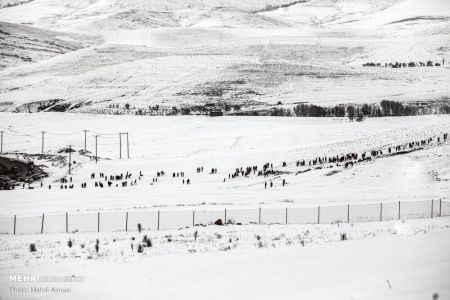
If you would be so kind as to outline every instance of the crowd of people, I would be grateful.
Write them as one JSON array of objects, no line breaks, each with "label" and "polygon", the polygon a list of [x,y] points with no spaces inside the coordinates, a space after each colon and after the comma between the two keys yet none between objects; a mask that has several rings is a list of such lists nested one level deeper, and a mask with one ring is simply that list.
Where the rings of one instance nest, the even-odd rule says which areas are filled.
[{"label": "crowd of people", "polygon": [[[314,169],[319,169],[327,165],[326,167],[340,167],[349,168],[364,161],[382,157],[386,157],[406,153],[424,148],[434,142],[438,144],[448,141],[448,132],[437,136],[386,147],[381,149],[374,149],[360,153],[352,152],[337,155],[327,156],[319,156],[308,159],[300,159],[291,165],[301,169],[295,173],[302,173]],[[278,177],[282,187],[288,184],[285,178],[282,178],[284,174],[289,174],[293,170],[282,170],[290,165],[287,161],[282,161],[279,167],[275,168],[273,162],[267,162],[262,165],[261,168],[256,165],[236,167],[233,172],[228,174],[228,178],[223,178],[223,182],[236,179],[240,177],[248,177],[252,175],[260,177],[264,177],[264,189],[275,187],[274,179]],[[126,187],[138,185],[144,175],[141,170],[134,178],[132,173],[128,171],[124,173],[107,175],[103,172],[91,173],[90,177],[91,181],[89,185],[96,188],[113,187]],[[73,189],[75,185],[71,176],[67,176],[60,179],[58,183],[60,189]],[[172,172],[172,178],[177,180],[181,179],[181,185],[190,185],[192,182],[190,178],[186,178],[185,171]],[[158,179],[165,175],[165,171],[161,170],[156,172],[156,176],[151,179],[150,185],[154,185],[158,183]],[[85,189],[88,185],[88,180],[80,183],[81,188]],[[211,168],[209,174],[218,174],[218,168]],[[196,173],[203,173],[204,166],[196,168]],[[28,185],[29,190],[33,188],[29,183]],[[22,189],[27,188],[24,182]],[[53,188],[51,184],[47,188],[49,189]],[[41,182],[41,189],[44,184]],[[274,175],[280,175],[275,178]]]},{"label": "crowd of people", "polygon": [[[308,160],[302,159],[295,162],[296,167],[306,167],[310,169],[312,167],[320,168],[326,164],[340,166],[344,166],[344,168],[353,167],[356,163],[381,157],[402,154],[421,149],[436,140],[437,143],[446,142],[448,138],[448,133],[443,133],[443,134],[425,139],[413,141],[398,145],[386,147],[387,154],[384,154],[383,149],[376,149],[362,152],[360,155],[354,152],[331,156],[320,156]],[[258,170],[258,166],[252,166],[235,168],[235,172],[228,175],[228,179],[234,179],[240,176],[244,177],[248,177],[251,173],[255,174],[257,171],[257,176],[269,177],[269,176],[282,173],[273,169],[273,164],[268,162],[263,165],[262,170]],[[268,182],[264,181],[264,189],[271,188],[274,186],[273,181]],[[283,168],[288,166],[287,162],[283,161],[281,165]],[[284,186],[287,184],[286,180],[282,178],[281,185]]]}]

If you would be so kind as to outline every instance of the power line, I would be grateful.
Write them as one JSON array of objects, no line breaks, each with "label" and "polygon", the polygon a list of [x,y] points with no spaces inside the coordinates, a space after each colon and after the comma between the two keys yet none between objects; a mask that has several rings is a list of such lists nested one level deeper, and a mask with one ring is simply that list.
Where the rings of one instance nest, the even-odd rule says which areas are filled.
[{"label": "power line", "polygon": [[121,139],[122,133],[119,132],[119,159],[123,158],[122,157],[122,143]]},{"label": "power line", "polygon": [[127,137],[127,158],[129,159],[130,158],[129,155],[129,136],[128,132],[126,133]]},{"label": "power line", "polygon": [[69,145],[69,175],[71,175],[71,157],[72,149],[72,145]]},{"label": "power line", "polygon": [[78,133],[80,131],[76,131],[68,133],[61,133],[51,132],[47,131],[46,133],[51,135],[64,136],[71,136]]},{"label": "power line", "polygon": [[44,153],[44,137],[45,131],[41,131],[42,135],[42,151],[40,152]]},{"label": "power line", "polygon": [[101,135],[104,136],[115,136],[118,134],[116,133],[102,133],[93,131],[89,131],[95,134]]},{"label": "power line", "polygon": [[87,134],[87,131],[89,130],[83,130],[84,132],[84,150],[86,153],[87,149],[86,145],[87,143],[87,136],[86,138]]},{"label": "power line", "polygon": [[98,161],[97,146],[97,140],[100,135],[94,135],[95,139],[95,158],[97,164]]},{"label": "power line", "polygon": [[3,135],[4,131],[2,131],[4,130],[0,131],[1,135],[0,150],[0,153],[3,153]]},{"label": "power line", "polygon": [[126,135],[127,151],[127,157],[129,160],[129,137],[128,132],[120,132],[119,135],[119,159],[122,159],[122,135]]}]

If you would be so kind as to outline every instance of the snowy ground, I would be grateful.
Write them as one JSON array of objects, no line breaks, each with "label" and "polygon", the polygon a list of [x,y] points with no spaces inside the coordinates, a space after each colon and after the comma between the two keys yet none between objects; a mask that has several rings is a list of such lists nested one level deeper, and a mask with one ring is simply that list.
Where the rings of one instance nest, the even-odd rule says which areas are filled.
[{"label": "snowy ground", "polygon": [[[449,99],[450,2],[445,0],[310,0],[185,0],[0,0],[0,129],[3,133],[3,155],[40,164],[50,177],[14,191],[0,191],[0,223],[10,229],[17,214],[18,234],[0,234],[0,299],[310,299],[450,299],[450,217],[431,218],[444,202],[447,215],[450,201],[450,143],[441,139],[450,129],[449,115],[406,117],[370,118],[361,123],[344,118],[206,117],[201,116],[151,117],[103,115],[107,113],[123,113],[125,104],[138,108],[159,105],[160,110],[198,105],[229,106],[231,111],[291,106],[303,102],[325,105],[378,102],[388,100],[424,102]],[[124,232],[102,231],[111,220],[122,229],[123,212],[173,211],[189,211],[189,227],[194,210],[278,208],[337,206],[359,210],[355,204],[371,207],[393,201],[414,207],[423,203],[420,219],[376,222],[309,225],[232,225],[183,228],[178,230],[136,231],[136,221]],[[324,164],[319,168],[295,165],[297,161],[355,153],[366,154],[374,150],[384,152],[347,168],[341,163]],[[83,282],[59,283],[11,282],[10,275],[69,276]],[[236,168],[258,166],[259,171],[264,163],[272,163],[275,175],[229,178]],[[363,63],[425,62],[429,60],[445,66],[406,68],[361,67]],[[120,179],[110,187],[94,187],[102,171],[106,176],[132,173],[124,188]],[[69,216],[69,233],[47,234],[53,216]],[[99,233],[73,231],[77,212],[79,224],[103,226]],[[33,224],[40,228],[42,213],[46,215],[44,234],[20,234]],[[71,178],[74,189],[60,189],[60,178]],[[119,160],[119,132],[129,134],[130,149],[127,159],[126,135],[121,135],[122,152]],[[77,152],[72,154],[72,174],[68,176],[68,144]],[[55,113],[15,114],[12,112],[75,111],[83,114]],[[407,152],[390,155],[386,150],[397,145]],[[152,243],[137,253],[145,234]],[[430,143],[409,148],[408,143],[432,139]],[[94,135],[98,135],[98,163],[94,161],[95,149]],[[85,137],[83,130],[87,130],[87,153],[83,153]],[[185,177],[172,177],[173,173],[184,172]],[[30,243],[36,244],[36,252],[30,252]],[[41,131],[45,132],[42,154]],[[162,169],[166,175],[156,177]]]},{"label": "snowy ground", "polygon": [[[450,298],[450,258],[448,250],[450,246],[450,219],[446,217],[433,219],[349,224],[293,226],[276,225],[224,226],[202,227],[172,231],[98,234],[78,234],[6,236],[0,237],[0,296],[5,299],[82,299],[95,297],[99,299],[135,299],[149,297],[153,299],[212,299],[272,299],[431,299],[435,293],[442,299]],[[9,276],[17,274],[43,276],[75,276],[83,282],[49,283],[10,282]],[[152,247],[144,247],[142,254],[136,251],[145,234],[152,240]],[[31,292],[31,287],[49,287],[49,291]],[[29,243],[35,243],[37,251],[32,253],[28,251]],[[95,251],[95,240],[99,238],[99,252]],[[344,232],[348,240],[340,239]],[[52,291],[52,287],[66,290]],[[69,238],[72,242],[72,247],[68,247]]]},{"label": "snowy ground", "polygon": [[[50,176],[45,182],[42,190],[37,182],[34,190],[2,191],[1,211],[3,215],[18,214],[34,214],[71,211],[128,209],[185,205],[234,205],[311,206],[327,204],[364,203],[387,201],[399,201],[449,199],[450,145],[446,142],[407,154],[382,158],[358,164],[351,168],[333,166],[298,174],[308,168],[295,166],[297,160],[314,158],[323,155],[339,155],[351,152],[359,153],[428,138],[448,131],[450,118],[446,116],[434,116],[369,119],[361,123],[351,123],[347,119],[311,118],[256,118],[228,117],[224,118],[182,117],[97,116],[59,113],[35,114],[2,114],[0,120],[0,126],[4,131],[4,150],[11,157],[18,156],[13,152],[37,154],[41,151],[41,130],[46,131],[44,154],[60,155],[67,161],[67,153],[57,154],[58,150],[72,144],[76,151],[84,148],[84,129],[91,130],[87,135],[87,150],[95,151],[94,133],[105,133],[98,138],[99,163],[78,154],[71,156],[77,163],[73,169],[74,190],[61,190],[57,181],[69,172],[66,164],[52,166],[50,160],[40,160],[32,156],[36,163],[46,165]],[[129,171],[135,180],[141,170],[144,176],[132,187],[94,188],[99,172],[115,175]],[[275,169],[284,173],[267,177],[253,175],[228,180],[228,175],[237,168],[258,165],[260,169],[265,162],[273,163]],[[119,159],[119,132],[129,132],[130,144],[130,159]],[[191,185],[183,185],[181,177],[173,178],[172,173],[183,171],[191,181]],[[153,184],[156,172],[163,170],[167,173]],[[126,157],[126,138],[122,135],[122,156]],[[272,189],[264,189],[264,182],[275,183]],[[87,189],[80,189],[81,182],[88,182]],[[96,180],[89,179],[92,172],[98,173]],[[204,166],[204,173],[197,173],[196,168]],[[218,168],[217,174],[209,174],[212,168]],[[281,187],[282,179],[286,179],[288,185]],[[53,188],[48,191],[47,184],[52,184]],[[282,168],[283,160],[288,164]]]}]

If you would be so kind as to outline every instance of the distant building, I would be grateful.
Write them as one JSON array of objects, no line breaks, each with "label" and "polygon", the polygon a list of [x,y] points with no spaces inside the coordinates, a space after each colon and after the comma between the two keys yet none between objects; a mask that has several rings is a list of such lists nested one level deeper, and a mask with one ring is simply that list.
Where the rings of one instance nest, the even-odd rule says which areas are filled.
[{"label": "distant building", "polygon": [[222,116],[224,115],[223,111],[217,110],[210,110],[210,117]]}]

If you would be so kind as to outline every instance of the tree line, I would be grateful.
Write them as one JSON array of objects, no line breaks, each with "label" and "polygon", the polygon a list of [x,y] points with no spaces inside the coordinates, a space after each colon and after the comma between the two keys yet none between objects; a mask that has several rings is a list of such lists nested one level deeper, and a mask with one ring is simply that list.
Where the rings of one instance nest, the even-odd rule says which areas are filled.
[{"label": "tree line", "polygon": [[438,100],[417,102],[403,102],[387,100],[383,100],[378,103],[350,104],[342,104],[331,106],[323,106],[306,103],[301,103],[288,107],[279,102],[271,108],[266,108],[258,110],[242,110],[240,105],[233,105],[220,103],[216,104],[210,103],[203,105],[196,105],[180,107],[161,107],[158,105],[150,106],[146,109],[133,107],[127,103],[122,107],[117,104],[112,104],[107,107],[110,109],[103,109],[100,113],[124,114],[145,115],[208,115],[211,110],[218,110],[223,111],[225,115],[250,116],[269,116],[292,117],[348,117],[351,121],[355,120],[360,121],[367,117],[408,116],[439,114],[450,114],[450,98],[446,98]]},{"label": "tree line", "polygon": [[367,62],[361,65],[364,67],[375,67],[396,68],[417,67],[438,67],[442,65],[443,66],[445,62],[443,58],[442,60],[442,64],[438,62],[434,62],[430,60],[426,62],[421,62],[423,61],[417,62],[412,62],[414,61],[406,62],[391,62],[387,63],[373,62]]},{"label": "tree line", "polygon": [[450,114],[450,100],[423,102],[408,102],[404,103],[397,101],[383,100],[379,103],[342,105],[328,107],[324,107],[311,104],[299,104],[293,108],[294,115],[298,117],[348,117],[352,120],[354,118],[374,117],[397,116],[411,116],[437,114]]},{"label": "tree line", "polygon": [[307,117],[348,117],[351,121],[355,120],[360,121],[367,117],[405,116],[427,115],[434,114],[450,114],[450,99],[443,99],[443,100],[416,102],[408,102],[404,103],[397,101],[383,100],[379,103],[349,104],[343,104],[331,106],[321,106],[313,104],[303,103],[298,104],[293,107],[274,107],[270,109],[255,111],[241,111],[230,114],[233,115],[262,116]]}]

